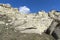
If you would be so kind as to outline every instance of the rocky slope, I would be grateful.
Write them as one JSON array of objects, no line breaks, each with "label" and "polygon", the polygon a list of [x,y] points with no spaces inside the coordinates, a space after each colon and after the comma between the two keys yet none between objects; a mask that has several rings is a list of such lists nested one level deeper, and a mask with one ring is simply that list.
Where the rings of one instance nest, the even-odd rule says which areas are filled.
[{"label": "rocky slope", "polygon": [[[57,15],[60,15],[59,12],[56,12],[56,11],[51,11],[51,12],[49,12],[49,14],[43,11],[37,13],[37,14],[24,14],[19,12],[19,10],[17,8],[12,8],[11,5],[8,4],[0,4],[0,34],[1,36],[0,36],[0,40],[54,40],[54,38],[52,36],[45,33],[47,31],[48,28],[51,34],[53,33],[53,31],[55,31],[55,28],[59,24],[60,19],[59,18],[60,16]],[[58,24],[56,24],[56,26],[54,26],[55,25],[54,22],[57,22]],[[51,25],[53,25],[53,29]],[[55,13],[54,13],[55,12]],[[51,30],[52,29],[52,30]],[[54,29],[54,30],[53,30]],[[59,37],[59,36],[58,37]]]}]

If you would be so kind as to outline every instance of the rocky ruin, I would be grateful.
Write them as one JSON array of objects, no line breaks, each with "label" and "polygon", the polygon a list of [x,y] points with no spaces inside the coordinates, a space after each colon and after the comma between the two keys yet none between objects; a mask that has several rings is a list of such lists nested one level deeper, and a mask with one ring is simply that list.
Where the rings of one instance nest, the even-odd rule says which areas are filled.
[{"label": "rocky ruin", "polygon": [[[55,39],[60,39],[60,36],[58,35],[58,32],[56,32],[56,30],[59,31],[60,29],[59,30],[57,30],[58,28],[57,27],[59,27],[60,26],[59,23],[60,23],[60,12],[57,12],[58,11],[52,10],[51,12],[47,13],[45,11],[41,11],[35,14],[24,14],[24,13],[21,13],[19,12],[18,8],[13,8],[13,7],[12,8],[10,4],[0,4],[0,34],[1,36],[0,36],[0,40],[56,40],[54,39],[54,35],[57,35],[58,38]],[[48,29],[50,31],[49,34],[46,33]],[[53,33],[56,33],[52,36]],[[57,29],[56,28],[57,28]],[[44,38],[45,37],[45,38]]]}]

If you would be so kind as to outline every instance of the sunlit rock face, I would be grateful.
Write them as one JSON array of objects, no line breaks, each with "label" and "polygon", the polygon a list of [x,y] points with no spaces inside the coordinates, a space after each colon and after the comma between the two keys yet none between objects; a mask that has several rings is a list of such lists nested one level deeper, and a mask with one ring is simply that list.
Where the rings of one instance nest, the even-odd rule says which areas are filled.
[{"label": "sunlit rock face", "polygon": [[[53,22],[50,26],[49,30],[53,33],[54,32],[56,34],[52,35],[57,39],[55,40],[60,40],[60,31],[59,33],[60,29],[60,11],[59,11],[54,10],[50,11],[48,15],[49,15],[49,17],[53,19]],[[55,35],[56,35],[56,36],[55,37]]]},{"label": "sunlit rock face", "polygon": [[9,24],[12,24],[13,22],[16,18],[16,16],[14,15],[18,14],[18,9],[16,8],[12,8],[10,4],[9,5],[7,4],[0,4],[0,16],[6,15],[7,16],[11,18],[12,22],[12,23]]},{"label": "sunlit rock face", "polygon": [[[17,17],[16,15],[17,19],[14,24],[15,26],[16,24],[16,28],[14,29],[19,30],[20,30],[21,33],[34,33],[41,34],[48,29],[51,24],[53,20],[53,19],[50,18],[47,13],[42,11],[43,12],[38,12],[38,14],[18,14],[20,15],[18,19],[18,15]],[[18,21],[17,22],[17,20],[18,20]]]},{"label": "sunlit rock face", "polygon": [[[0,13],[1,15],[6,15],[9,16],[12,19],[7,21],[11,21],[10,24],[13,24],[14,25],[16,30],[19,30],[21,33],[37,33],[37,34],[41,34],[48,29],[51,24],[52,23],[53,19],[50,18],[47,13],[43,11],[40,12],[38,12],[38,14],[24,14],[24,13],[23,14],[20,14],[20,13],[17,8],[11,8],[11,6],[6,4],[0,4]],[[6,25],[8,25],[7,23]],[[12,20],[12,21],[11,21]]]},{"label": "sunlit rock face", "polygon": [[49,12],[49,17],[50,17],[55,20],[60,21],[60,11],[52,10],[53,11]]},{"label": "sunlit rock face", "polygon": [[[54,40],[53,37],[51,37],[45,33],[42,32],[44,32],[48,29],[51,24],[53,20],[51,17],[49,17],[47,13],[43,11],[41,11],[37,13],[26,14],[22,13],[22,15],[19,11],[18,8],[12,8],[10,4],[0,4],[0,40]],[[43,34],[43,35],[42,36],[42,34]]]}]

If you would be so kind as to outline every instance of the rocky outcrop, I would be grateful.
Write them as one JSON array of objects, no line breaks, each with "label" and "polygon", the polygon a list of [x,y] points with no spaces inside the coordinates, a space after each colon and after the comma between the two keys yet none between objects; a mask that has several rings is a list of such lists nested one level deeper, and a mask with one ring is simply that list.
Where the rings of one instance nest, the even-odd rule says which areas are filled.
[{"label": "rocky outcrop", "polygon": [[[20,18],[16,17],[18,18],[19,21],[16,20],[15,22],[17,22],[13,25],[19,25],[17,26],[16,26],[16,30],[22,30],[19,32],[24,33],[34,33],[41,34],[48,29],[53,20],[53,19],[50,18],[47,13],[43,12],[39,12],[38,14],[28,14],[22,15],[22,14],[18,17]],[[47,21],[48,21],[48,22],[47,23]]]},{"label": "rocky outcrop", "polygon": [[[2,37],[0,37],[1,38],[1,40],[54,40],[54,38],[52,37],[51,36],[43,32],[46,32],[47,29],[50,28],[50,27],[52,23],[55,20],[55,17],[53,17],[53,12],[52,12],[52,15],[50,13],[49,14],[43,11],[41,11],[36,14],[25,14],[23,13],[23,14],[19,12],[19,10],[16,8],[12,8],[11,5],[8,4],[0,4],[0,34]],[[54,30],[53,31],[52,30],[49,30],[53,32]],[[55,27],[52,27],[55,28]],[[58,15],[58,14],[57,14]],[[57,18],[58,18],[58,17]],[[59,19],[58,19],[59,20]],[[54,24],[55,25],[55,24]],[[30,38],[31,37],[31,38]],[[36,38],[36,39],[35,39]]]},{"label": "rocky outcrop", "polygon": [[52,10],[52,11],[48,13],[50,14],[48,14],[51,19],[52,17],[53,21],[49,28],[50,32],[50,34],[54,34],[52,35],[57,39],[55,40],[60,40],[60,31],[59,33],[60,29],[60,11]]},{"label": "rocky outcrop", "polygon": [[[38,14],[22,14],[18,12],[18,10],[14,8],[11,8],[10,5],[5,4],[5,5],[3,4],[3,5],[1,5],[0,7],[2,7],[2,9],[0,10],[1,11],[1,15],[6,15],[9,16],[12,20],[8,20],[8,21],[13,21],[10,23],[9,24],[13,24],[15,27],[16,30],[21,30],[20,32],[22,32],[22,33],[38,33],[38,34],[42,34],[43,32],[46,31],[49,27],[53,20],[53,19],[50,18],[47,13],[44,12],[40,12]],[[31,28],[30,30],[29,28]],[[22,31],[23,29],[24,31]],[[47,21],[49,21],[47,22]],[[30,31],[28,32],[28,31]],[[9,8],[8,8],[9,7]],[[8,25],[8,24],[7,24]],[[28,30],[27,30],[28,29]]]}]

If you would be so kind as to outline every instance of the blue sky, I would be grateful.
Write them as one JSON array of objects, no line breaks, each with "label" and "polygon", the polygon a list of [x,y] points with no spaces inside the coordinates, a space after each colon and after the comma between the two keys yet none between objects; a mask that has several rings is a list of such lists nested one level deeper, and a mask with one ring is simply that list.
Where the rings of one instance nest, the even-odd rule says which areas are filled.
[{"label": "blue sky", "polygon": [[60,11],[60,0],[0,0],[0,3],[8,3],[12,5],[12,7],[15,7],[20,8],[18,7],[24,6],[28,7],[31,11],[32,12],[37,12],[41,10],[46,10],[44,11],[48,12],[53,9],[59,11]]}]

